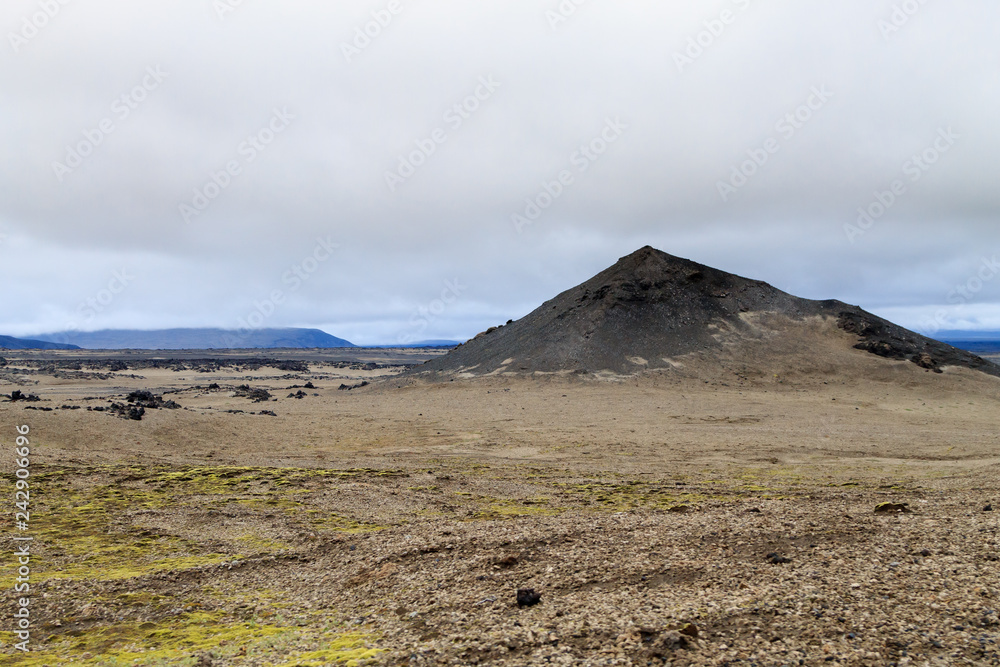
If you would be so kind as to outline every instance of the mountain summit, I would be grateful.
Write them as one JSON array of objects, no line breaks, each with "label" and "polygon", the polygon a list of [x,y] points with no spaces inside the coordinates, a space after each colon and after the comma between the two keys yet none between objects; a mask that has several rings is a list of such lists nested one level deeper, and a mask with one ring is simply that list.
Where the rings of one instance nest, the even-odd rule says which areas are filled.
[{"label": "mountain summit", "polygon": [[831,344],[857,355],[859,350],[890,359],[907,360],[927,370],[940,371],[945,366],[963,366],[1000,376],[1000,368],[974,355],[907,330],[855,307],[835,300],[817,301],[795,297],[763,282],[742,277],[674,256],[647,246],[627,256],[589,280],[556,296],[516,322],[487,330],[451,352],[423,365],[420,370],[474,376],[496,373],[559,373],[563,372],[629,374],[651,369],[674,369],[685,366],[685,357],[741,359],[739,366],[752,369],[756,359],[786,350],[823,352],[824,345]]}]

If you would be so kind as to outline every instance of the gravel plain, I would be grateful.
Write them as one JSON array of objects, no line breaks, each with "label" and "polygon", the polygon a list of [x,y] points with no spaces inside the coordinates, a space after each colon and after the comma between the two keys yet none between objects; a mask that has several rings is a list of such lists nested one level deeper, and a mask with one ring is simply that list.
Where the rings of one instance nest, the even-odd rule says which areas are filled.
[{"label": "gravel plain", "polygon": [[[27,665],[473,665],[1000,665],[1000,588],[997,507],[1000,502],[1000,381],[965,370],[927,375],[911,363],[883,361],[876,376],[817,375],[756,378],[525,381],[509,378],[427,384],[395,380],[401,367],[339,366],[312,359],[306,372],[256,367],[122,369],[105,379],[24,372],[11,358],[5,388],[39,396],[39,402],[0,403],[3,446],[11,445],[14,424],[31,425],[34,652],[24,655],[12,649],[12,614],[0,615],[0,662]],[[139,388],[177,402],[179,409],[149,409],[139,422],[98,410]],[[266,403],[255,403],[237,388],[244,384],[270,392]],[[518,607],[518,589],[533,589],[540,602]],[[13,496],[12,466],[7,461],[1,493]],[[4,535],[12,535],[12,512],[4,516]],[[8,559],[3,588],[14,583]]]}]

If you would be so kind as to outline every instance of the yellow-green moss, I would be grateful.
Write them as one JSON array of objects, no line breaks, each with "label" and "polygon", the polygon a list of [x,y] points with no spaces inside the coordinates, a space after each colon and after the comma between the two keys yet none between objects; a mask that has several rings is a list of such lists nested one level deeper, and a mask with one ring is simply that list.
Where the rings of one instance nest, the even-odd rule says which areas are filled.
[{"label": "yellow-green moss", "polygon": [[[34,467],[30,480],[31,508],[30,535],[37,546],[32,556],[32,578],[36,583],[51,579],[128,579],[156,572],[182,570],[242,557],[250,546],[253,554],[279,551],[283,546],[274,540],[214,539],[210,546],[143,526],[142,509],[156,512],[216,509],[235,503],[251,511],[266,513],[279,510],[295,516],[305,529],[329,531],[358,532],[382,528],[315,510],[307,512],[309,496],[342,478],[399,476],[405,473],[365,469],[337,470],[290,469],[231,466],[199,466],[176,469],[163,467],[111,466],[76,468]],[[0,481],[0,494],[13,494],[14,477],[5,475]],[[12,587],[14,575],[7,569],[0,578],[0,588]]]},{"label": "yellow-green moss", "polygon": [[335,663],[342,663],[349,666],[358,665],[363,661],[375,658],[383,650],[369,647],[370,637],[362,634],[345,634],[328,644],[326,649],[298,654],[293,659],[286,662],[277,663],[275,667],[318,667]]},{"label": "yellow-green moss", "polygon": [[347,533],[356,533],[369,532],[383,530],[388,527],[378,525],[365,523],[356,521],[330,513],[323,512],[320,516],[314,516],[309,519],[308,523],[314,530],[323,531],[329,531]]},{"label": "yellow-green moss", "polygon": [[[32,643],[30,653],[9,652],[14,633],[0,633],[9,657],[8,664],[36,667],[73,662],[84,666],[165,665],[194,665],[201,654],[209,653],[221,658],[244,656],[272,665],[358,664],[377,655],[382,650],[369,645],[375,641],[374,636],[358,633],[340,633],[326,629],[319,630],[227,620],[218,613],[196,612],[154,622],[109,625],[52,636],[42,643]],[[314,646],[326,646],[324,650],[313,650]]]},{"label": "yellow-green moss", "polygon": [[562,508],[548,506],[549,500],[545,498],[519,499],[511,499],[484,497],[479,497],[478,501],[484,504],[481,510],[474,512],[473,518],[480,519],[490,519],[517,516],[544,516],[557,515],[563,512]]}]

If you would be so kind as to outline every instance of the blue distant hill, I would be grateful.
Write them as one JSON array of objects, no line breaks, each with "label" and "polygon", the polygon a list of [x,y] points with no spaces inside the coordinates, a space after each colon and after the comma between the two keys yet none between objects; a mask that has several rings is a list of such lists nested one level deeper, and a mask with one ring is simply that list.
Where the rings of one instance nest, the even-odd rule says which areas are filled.
[{"label": "blue distant hill", "polygon": [[22,339],[6,336],[0,336],[0,349],[9,349],[13,350],[20,349],[79,349],[77,345],[62,344],[41,340]]},{"label": "blue distant hill", "polygon": [[462,344],[461,341],[441,339],[435,339],[406,343],[369,345],[368,347],[377,348],[453,348]]},{"label": "blue distant hill", "polygon": [[958,348],[980,355],[1000,355],[1000,331],[961,331],[949,330],[937,332],[934,338]]},{"label": "blue distant hill", "polygon": [[231,330],[211,328],[182,328],[159,330],[107,330],[90,332],[70,331],[37,336],[38,340],[75,346],[86,349],[145,349],[160,350],[183,349],[252,349],[275,348],[325,348],[356,347],[348,341],[331,335],[319,329],[297,328],[266,328],[246,330]]},{"label": "blue distant hill", "polygon": [[932,337],[943,342],[948,342],[953,340],[972,341],[1000,342],[1000,331],[984,330],[965,331],[961,330],[943,330],[938,332]]}]

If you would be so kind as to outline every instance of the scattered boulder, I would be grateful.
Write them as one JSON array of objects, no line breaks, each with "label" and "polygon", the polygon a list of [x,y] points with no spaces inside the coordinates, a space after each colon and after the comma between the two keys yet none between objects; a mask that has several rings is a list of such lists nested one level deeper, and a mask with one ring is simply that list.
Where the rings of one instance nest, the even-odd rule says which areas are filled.
[{"label": "scattered boulder", "polygon": [[787,557],[781,555],[776,552],[773,552],[766,555],[765,558],[766,561],[771,564],[783,564],[790,563],[791,559]]},{"label": "scattered boulder", "polygon": [[257,414],[275,417],[278,415],[274,412],[269,410],[262,410]]},{"label": "scattered boulder", "polygon": [[899,503],[885,502],[877,505],[874,509],[874,513],[907,513],[911,511],[908,507],[908,503]]},{"label": "scattered boulder", "polygon": [[26,402],[37,402],[41,400],[37,395],[30,394],[26,395],[19,390],[14,390],[10,395],[10,401],[13,402],[23,401]]},{"label": "scattered boulder", "polygon": [[542,596],[533,589],[527,588],[517,589],[517,594],[516,598],[518,606],[522,608],[529,607],[539,604]]},{"label": "scattered boulder", "polygon": [[370,383],[366,381],[364,381],[359,384],[351,385],[347,385],[342,383],[338,388],[338,390],[346,390],[348,391],[366,386]]},{"label": "scattered boulder", "polygon": [[983,508],[982,512],[992,512],[993,508],[992,504],[988,504]]},{"label": "scattered boulder", "polygon": [[272,367],[276,368],[276,369],[288,372],[298,372],[305,373],[309,371],[308,363],[304,361],[277,361],[271,363]]},{"label": "scattered boulder", "polygon": [[679,630],[680,634],[695,638],[699,637],[699,628],[695,624],[691,623],[687,623]]},{"label": "scattered boulder", "polygon": [[130,420],[141,421],[145,413],[145,407],[133,405],[123,404],[115,402],[108,409],[108,411],[124,419]]},{"label": "scattered boulder", "polygon": [[157,401],[157,397],[151,392],[147,390],[136,390],[127,395],[126,400],[130,403],[135,403],[139,405],[142,405],[146,403],[151,403],[155,404]]},{"label": "scattered boulder", "polygon": [[503,569],[508,569],[517,565],[518,561],[517,557],[511,556],[505,556],[507,557],[497,560],[494,564],[494,566]]},{"label": "scattered boulder", "polygon": [[182,406],[171,400],[164,400],[161,396],[155,395],[151,392],[147,390],[139,390],[129,393],[126,398],[127,402],[136,406],[149,409],[178,409]]},{"label": "scattered boulder", "polygon": [[670,630],[663,632],[645,630],[640,632],[642,643],[644,647],[643,656],[663,660],[668,658],[677,650],[686,648],[691,644],[688,636],[677,630]]},{"label": "scattered boulder", "polygon": [[252,388],[248,385],[241,385],[236,388],[234,396],[239,397],[245,397],[256,403],[265,402],[271,399],[271,395],[267,390],[260,388]]},{"label": "scattered boulder", "polygon": [[290,398],[301,399],[309,395],[301,390],[301,389],[294,393],[290,393],[286,398]]},{"label": "scattered boulder", "polygon": [[108,408],[98,406],[94,407],[88,407],[88,410],[100,412],[106,411],[127,420],[141,421],[148,409],[178,409],[182,407],[173,400],[164,400],[162,396],[156,395],[148,390],[136,390],[129,393],[126,397],[126,403],[113,402]]}]

